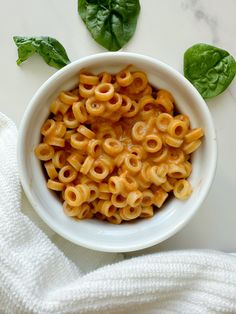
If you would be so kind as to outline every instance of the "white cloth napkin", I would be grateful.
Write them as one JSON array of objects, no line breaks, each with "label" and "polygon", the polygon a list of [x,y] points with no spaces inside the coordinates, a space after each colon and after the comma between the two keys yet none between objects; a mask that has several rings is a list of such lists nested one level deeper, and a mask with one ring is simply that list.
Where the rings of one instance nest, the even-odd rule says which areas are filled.
[{"label": "white cloth napkin", "polygon": [[[149,255],[135,258],[99,268],[86,274],[63,254],[31,220],[22,213],[20,202],[21,193],[16,160],[16,148],[17,132],[13,122],[0,113],[0,313],[46,313],[155,313],[236,313],[236,256],[212,251],[179,251]],[[81,263],[84,258],[82,253],[80,257]]]}]

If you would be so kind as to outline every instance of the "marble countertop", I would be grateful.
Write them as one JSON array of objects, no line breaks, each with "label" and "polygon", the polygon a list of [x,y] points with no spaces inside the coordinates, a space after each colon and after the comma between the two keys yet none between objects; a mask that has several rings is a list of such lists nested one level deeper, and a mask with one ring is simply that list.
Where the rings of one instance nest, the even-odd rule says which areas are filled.
[{"label": "marble countertop", "polygon": [[[12,39],[13,35],[28,36],[44,35],[57,38],[66,48],[71,60],[75,60],[84,56],[105,51],[92,40],[77,13],[77,0],[66,1],[62,0],[20,0],[3,1],[0,13],[1,44],[0,49],[0,66],[1,72],[0,83],[0,111],[12,118],[18,126],[25,109],[30,99],[41,84],[53,74],[56,70],[46,65],[38,56],[34,56],[20,67],[16,66],[17,51]],[[182,73],[183,54],[186,49],[195,43],[202,42],[213,44],[227,50],[236,57],[236,43],[235,39],[236,23],[235,15],[236,7],[236,0],[141,0],[142,8],[135,35],[123,50],[145,54],[156,58],[170,65]],[[128,256],[163,250],[189,248],[203,248],[218,249],[231,252],[236,252],[236,208],[234,196],[236,189],[236,173],[235,169],[236,153],[236,78],[228,90],[214,99],[207,102],[211,111],[217,132],[218,146],[218,165],[215,179],[208,197],[192,220],[177,234],[161,244],[143,251],[128,254]],[[24,210],[49,236],[66,254],[70,256],[71,249],[76,250],[76,245],[70,245],[46,226],[34,212],[24,196],[23,203]],[[107,253],[108,261],[113,260],[113,256]]]}]

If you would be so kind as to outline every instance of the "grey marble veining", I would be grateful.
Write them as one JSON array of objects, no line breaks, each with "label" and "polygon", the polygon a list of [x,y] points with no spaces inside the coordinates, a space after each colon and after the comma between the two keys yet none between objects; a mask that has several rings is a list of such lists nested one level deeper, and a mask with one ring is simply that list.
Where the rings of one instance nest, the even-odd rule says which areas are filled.
[{"label": "grey marble veining", "polygon": [[205,23],[206,27],[209,28],[212,34],[212,44],[218,45],[217,44],[219,43],[218,24],[218,20],[216,16],[213,16],[209,8],[206,4],[207,2],[203,0],[183,0],[181,3],[181,7],[185,10],[189,10],[194,16],[197,24],[201,22]]}]

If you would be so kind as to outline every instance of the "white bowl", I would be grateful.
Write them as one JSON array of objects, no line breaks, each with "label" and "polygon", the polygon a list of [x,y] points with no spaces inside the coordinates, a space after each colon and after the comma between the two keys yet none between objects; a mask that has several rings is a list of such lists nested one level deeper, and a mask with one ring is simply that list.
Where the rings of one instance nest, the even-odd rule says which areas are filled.
[{"label": "white bowl", "polygon": [[[103,53],[83,58],[73,62],[56,73],[43,84],[35,94],[27,108],[20,126],[18,144],[18,158],[21,181],[26,194],[37,213],[52,229],[65,238],[79,245],[95,250],[111,252],[121,252],[134,251],[152,246],[170,237],[183,227],[191,218],[202,203],[208,192],[213,180],[216,164],[217,153],[216,144],[216,137],[211,116],[206,104],[195,88],[179,73],[167,65],[151,57],[130,53],[114,52],[116,53]],[[205,134],[204,140],[198,151],[194,153],[192,158],[193,170],[190,179],[194,191],[187,201],[181,201],[174,198],[167,202],[163,209],[149,219],[143,219],[131,224],[114,225],[95,220],[89,220],[77,221],[65,215],[62,210],[62,204],[54,194],[48,190],[40,161],[34,156],[34,149],[40,140],[40,128],[48,116],[49,112],[49,105],[61,90],[68,90],[78,83],[78,74],[80,69],[85,68],[95,73],[105,70],[114,73],[131,63],[146,72],[152,85],[169,90],[174,95],[179,112],[189,115],[192,127],[203,127]]]}]

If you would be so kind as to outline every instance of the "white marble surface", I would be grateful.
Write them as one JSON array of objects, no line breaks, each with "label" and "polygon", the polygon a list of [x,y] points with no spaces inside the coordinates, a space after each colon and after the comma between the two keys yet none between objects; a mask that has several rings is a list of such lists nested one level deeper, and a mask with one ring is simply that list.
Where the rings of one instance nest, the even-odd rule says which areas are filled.
[{"label": "white marble surface", "polygon": [[[0,16],[0,67],[1,71],[0,80],[0,111],[8,115],[19,125],[26,106],[33,94],[46,79],[56,71],[45,64],[39,57],[35,56],[19,68],[16,64],[17,53],[12,39],[13,35],[46,35],[54,37],[61,41],[66,48],[71,60],[75,60],[84,56],[105,51],[92,40],[77,13],[77,0],[20,0],[0,1],[1,5]],[[204,42],[216,45],[227,50],[236,57],[236,43],[235,39],[236,25],[235,13],[236,9],[236,0],[141,0],[142,7],[137,29],[134,37],[123,50],[146,54],[164,61],[182,73],[182,57],[185,50],[194,43]],[[127,254],[128,256],[163,250],[187,248],[207,248],[218,249],[231,252],[236,252],[236,210],[234,194],[236,193],[236,173],[235,169],[236,153],[236,78],[230,88],[223,94],[208,102],[217,130],[219,155],[217,171],[214,183],[208,196],[196,215],[184,229],[170,239],[155,247],[139,252]],[[48,228],[33,211],[24,197],[23,202],[26,213],[34,220],[67,255],[77,262],[79,257],[76,253],[78,249],[75,245],[70,244]],[[82,248],[82,255],[87,256],[84,262],[84,268],[90,269],[98,266],[97,262],[93,262],[96,253]],[[99,265],[105,263],[113,261],[115,256],[111,254],[98,253],[100,260]]]}]

